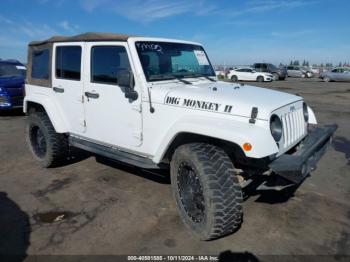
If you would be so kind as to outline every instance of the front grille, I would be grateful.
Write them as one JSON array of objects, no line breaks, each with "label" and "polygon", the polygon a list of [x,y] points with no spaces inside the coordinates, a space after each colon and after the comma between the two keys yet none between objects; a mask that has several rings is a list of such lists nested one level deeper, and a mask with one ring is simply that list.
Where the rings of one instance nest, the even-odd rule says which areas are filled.
[{"label": "front grille", "polygon": [[3,96],[0,96],[0,103],[7,103],[8,102],[7,97]]},{"label": "front grille", "polygon": [[282,115],[281,117],[283,125],[284,149],[292,145],[300,140],[300,138],[304,136],[306,132],[306,128],[305,123],[303,112],[303,108],[299,108],[292,112],[288,112],[288,113]]},{"label": "front grille", "polygon": [[22,106],[23,104],[23,97],[21,96],[17,96],[15,97],[11,97],[12,106]]}]

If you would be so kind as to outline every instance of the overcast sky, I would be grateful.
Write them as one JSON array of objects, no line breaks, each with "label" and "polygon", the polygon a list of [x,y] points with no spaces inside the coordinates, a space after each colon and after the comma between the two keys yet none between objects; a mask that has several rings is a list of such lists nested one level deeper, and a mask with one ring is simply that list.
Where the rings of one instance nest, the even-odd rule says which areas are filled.
[{"label": "overcast sky", "polygon": [[201,42],[205,47],[211,59],[214,64],[250,64],[254,62],[264,61],[279,64],[280,62],[289,63],[291,59],[307,60],[311,63],[323,63],[328,62],[337,63],[350,61],[350,1],[344,0],[333,1],[329,0],[269,0],[225,1],[203,0],[194,1],[184,0],[131,0],[127,1],[109,0],[27,0],[0,0],[0,58],[14,58],[26,62],[27,42],[34,40],[44,39],[55,35],[71,35],[91,31],[124,33],[136,35],[175,38]]}]

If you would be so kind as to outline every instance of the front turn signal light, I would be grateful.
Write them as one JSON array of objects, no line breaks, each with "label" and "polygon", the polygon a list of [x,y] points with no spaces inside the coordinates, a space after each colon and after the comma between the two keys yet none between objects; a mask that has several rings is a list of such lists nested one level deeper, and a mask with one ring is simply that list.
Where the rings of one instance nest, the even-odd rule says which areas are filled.
[{"label": "front turn signal light", "polygon": [[252,147],[253,146],[249,143],[244,143],[243,145],[243,149],[246,151],[251,151]]}]

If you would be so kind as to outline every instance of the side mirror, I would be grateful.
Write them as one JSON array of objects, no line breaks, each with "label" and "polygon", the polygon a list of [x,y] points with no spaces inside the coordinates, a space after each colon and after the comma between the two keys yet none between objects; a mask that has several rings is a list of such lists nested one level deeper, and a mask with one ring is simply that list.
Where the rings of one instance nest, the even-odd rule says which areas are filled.
[{"label": "side mirror", "polygon": [[254,70],[252,70],[251,73],[256,73],[256,71]]},{"label": "side mirror", "polygon": [[138,94],[134,89],[134,77],[132,71],[128,70],[119,70],[117,74],[117,84],[125,89],[125,97],[132,100],[136,100],[138,98]]}]

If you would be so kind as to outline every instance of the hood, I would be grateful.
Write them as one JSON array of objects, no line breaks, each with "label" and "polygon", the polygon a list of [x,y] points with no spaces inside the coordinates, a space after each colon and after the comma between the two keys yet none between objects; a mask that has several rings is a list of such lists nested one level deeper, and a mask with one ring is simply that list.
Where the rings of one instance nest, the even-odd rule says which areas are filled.
[{"label": "hood", "polygon": [[169,83],[152,89],[152,96],[153,102],[168,105],[208,111],[246,117],[251,117],[252,108],[257,106],[258,110],[257,119],[268,120],[272,111],[291,103],[302,100],[302,98],[298,96],[282,92],[272,90],[264,88],[247,85],[242,85],[234,83],[216,82],[203,82],[195,83],[191,85],[176,83],[171,84]]},{"label": "hood", "polygon": [[23,86],[24,82],[24,77],[20,76],[12,76],[10,77],[0,77],[0,87],[11,88],[17,88]]}]

